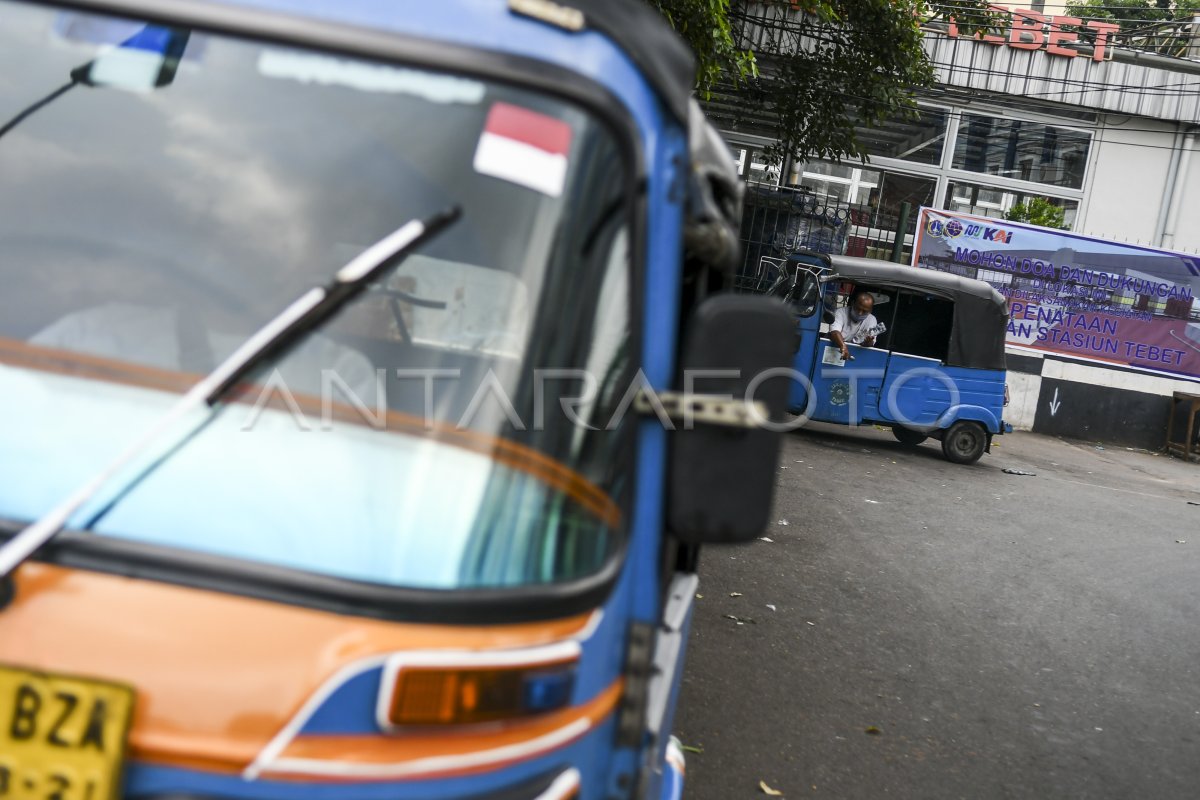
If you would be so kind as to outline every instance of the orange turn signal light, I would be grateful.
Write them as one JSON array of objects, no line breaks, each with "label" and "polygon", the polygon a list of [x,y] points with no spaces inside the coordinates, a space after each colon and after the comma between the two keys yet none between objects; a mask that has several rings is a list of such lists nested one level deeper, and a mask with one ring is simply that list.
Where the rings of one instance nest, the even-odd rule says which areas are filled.
[{"label": "orange turn signal light", "polygon": [[545,664],[479,668],[405,667],[398,672],[389,707],[388,719],[395,726],[432,726],[471,724],[517,719],[562,708],[569,703],[575,676],[575,661]]}]

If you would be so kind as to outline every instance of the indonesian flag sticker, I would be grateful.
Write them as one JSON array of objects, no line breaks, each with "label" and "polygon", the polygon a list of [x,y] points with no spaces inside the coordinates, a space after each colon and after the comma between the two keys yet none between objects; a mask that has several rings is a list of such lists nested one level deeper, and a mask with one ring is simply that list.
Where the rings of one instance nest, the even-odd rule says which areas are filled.
[{"label": "indonesian flag sticker", "polygon": [[553,197],[559,197],[563,191],[568,163],[567,156],[573,132],[568,124],[556,118],[506,103],[496,102],[490,110],[474,158],[474,168],[478,173],[498,178],[527,187]]}]

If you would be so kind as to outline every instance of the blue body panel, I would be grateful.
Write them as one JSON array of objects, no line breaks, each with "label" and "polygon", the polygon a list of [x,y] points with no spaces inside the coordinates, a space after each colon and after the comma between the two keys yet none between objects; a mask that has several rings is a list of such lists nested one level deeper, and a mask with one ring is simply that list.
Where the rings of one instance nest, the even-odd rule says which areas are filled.
[{"label": "blue body panel", "polygon": [[812,362],[811,381],[817,402],[813,420],[854,426],[866,420],[878,419],[880,415],[880,395],[888,364],[888,353],[879,349],[847,345],[853,359],[842,367],[822,362],[826,349],[837,351],[829,341],[819,341],[814,355],[809,355]]},{"label": "blue body panel", "polygon": [[820,330],[821,315],[818,308],[812,314],[799,320],[797,328],[798,339],[796,353],[793,360],[793,369],[808,380],[797,380],[792,382],[789,397],[789,408],[796,413],[802,413],[811,418],[816,414],[818,402],[817,395],[810,392],[812,371],[814,366],[814,354],[820,352],[818,348],[822,346]]},{"label": "blue body panel", "polygon": [[127,768],[126,797],[132,800],[142,797],[159,797],[188,792],[207,798],[229,798],[233,800],[417,800],[454,800],[483,797],[522,785],[548,773],[561,772],[574,765],[584,777],[582,797],[603,797],[600,778],[607,778],[608,755],[614,736],[615,719],[611,719],[575,742],[543,757],[515,763],[500,770],[472,775],[446,777],[424,780],[353,782],[308,782],[263,780],[247,781],[238,776],[222,775],[187,769],[135,764]]},{"label": "blue body panel", "polygon": [[1000,433],[1006,373],[1002,370],[986,370],[944,366],[934,360],[892,353],[883,389],[884,402],[880,421],[896,422],[912,428],[946,428],[960,419],[982,422],[990,433]]}]

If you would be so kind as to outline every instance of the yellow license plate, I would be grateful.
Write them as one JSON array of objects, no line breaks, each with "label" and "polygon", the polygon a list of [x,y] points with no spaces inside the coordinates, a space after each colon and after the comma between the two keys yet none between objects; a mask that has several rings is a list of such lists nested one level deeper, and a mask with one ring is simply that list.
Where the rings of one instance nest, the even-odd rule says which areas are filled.
[{"label": "yellow license plate", "polygon": [[134,694],[131,688],[96,680],[48,674],[0,666],[0,800],[115,800],[119,797],[126,738],[133,707]]}]

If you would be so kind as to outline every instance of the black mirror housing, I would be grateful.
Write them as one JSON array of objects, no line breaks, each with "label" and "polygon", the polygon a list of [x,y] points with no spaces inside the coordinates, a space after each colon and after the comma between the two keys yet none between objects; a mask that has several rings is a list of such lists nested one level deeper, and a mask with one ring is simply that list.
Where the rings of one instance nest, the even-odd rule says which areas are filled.
[{"label": "black mirror housing", "polygon": [[[668,527],[680,541],[695,544],[751,541],[763,533],[771,512],[782,433],[759,426],[712,423],[697,419],[689,430],[678,420],[670,437],[670,467],[668,483]],[[762,380],[764,372],[791,367],[795,340],[795,318],[783,301],[760,295],[719,294],[706,299],[696,308],[688,325],[681,362],[681,388],[695,395],[725,396],[738,405],[755,400],[769,421],[782,422],[791,381],[785,374]],[[717,376],[708,373],[719,370],[737,373]]]}]

